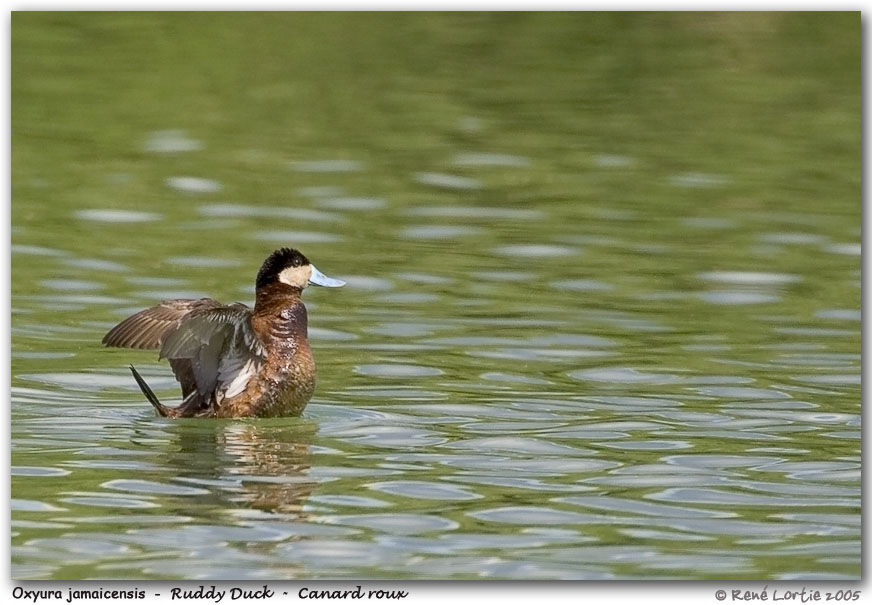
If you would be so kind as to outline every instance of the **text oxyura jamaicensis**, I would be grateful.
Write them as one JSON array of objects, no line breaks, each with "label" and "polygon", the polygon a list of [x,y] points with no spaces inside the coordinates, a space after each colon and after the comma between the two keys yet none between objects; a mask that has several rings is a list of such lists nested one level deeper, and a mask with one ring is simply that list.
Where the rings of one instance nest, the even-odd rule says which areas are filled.
[{"label": "text oxyura jamaicensis", "polygon": [[122,321],[105,335],[102,341],[107,346],[160,350],[159,358],[166,358],[182,388],[183,401],[178,408],[162,405],[134,367],[130,368],[143,393],[162,417],[267,417],[300,415],[313,393],[315,385],[315,366],[307,338],[307,311],[301,299],[303,289],[310,284],[331,287],[341,287],[345,282],[322,275],[298,250],[283,248],[272,253],[263,263],[256,277],[256,300],[253,310],[241,303],[224,305],[210,298],[165,300],[159,305],[142,311]]}]

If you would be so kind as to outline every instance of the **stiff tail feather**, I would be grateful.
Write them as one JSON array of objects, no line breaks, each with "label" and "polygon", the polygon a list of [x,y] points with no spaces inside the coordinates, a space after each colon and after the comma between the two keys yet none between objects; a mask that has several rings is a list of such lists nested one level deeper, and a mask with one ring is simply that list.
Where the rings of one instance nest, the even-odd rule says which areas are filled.
[{"label": "stiff tail feather", "polygon": [[146,398],[152,405],[160,416],[164,417],[168,417],[168,408],[162,404],[160,402],[149,386],[138,372],[133,365],[129,366],[135,380]]}]

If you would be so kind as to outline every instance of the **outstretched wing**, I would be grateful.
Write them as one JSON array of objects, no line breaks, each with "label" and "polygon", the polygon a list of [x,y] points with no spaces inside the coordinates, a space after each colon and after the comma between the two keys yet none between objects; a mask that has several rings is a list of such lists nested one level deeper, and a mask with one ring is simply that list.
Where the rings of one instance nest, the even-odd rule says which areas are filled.
[{"label": "outstretched wing", "polygon": [[218,402],[222,399],[242,392],[251,377],[257,373],[266,359],[266,348],[254,331],[251,322],[252,311],[244,305],[238,304],[209,309],[189,316],[181,321],[177,328],[166,334],[160,350],[160,357],[168,359],[182,386],[184,396],[196,389],[199,406],[211,405],[213,392]]},{"label": "outstretched wing", "polygon": [[198,300],[184,299],[165,300],[159,305],[139,312],[129,317],[110,330],[102,339],[102,343],[107,346],[146,349],[159,349],[168,335],[179,327],[185,319],[216,309],[224,307],[221,303],[209,298],[202,298]]}]

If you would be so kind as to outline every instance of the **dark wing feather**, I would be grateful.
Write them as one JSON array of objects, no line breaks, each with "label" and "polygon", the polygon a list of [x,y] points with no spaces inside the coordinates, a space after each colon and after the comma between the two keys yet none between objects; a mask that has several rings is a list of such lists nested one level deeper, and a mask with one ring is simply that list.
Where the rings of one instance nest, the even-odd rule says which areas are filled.
[{"label": "dark wing feather", "polygon": [[160,351],[160,356],[169,360],[184,390],[192,391],[196,389],[202,406],[210,405],[212,394],[232,384],[240,387],[259,369],[266,357],[266,348],[251,326],[252,311],[241,303],[204,311],[183,320],[177,328],[166,335]]},{"label": "dark wing feather", "polygon": [[177,380],[180,384],[183,398],[187,397],[189,394],[197,389],[196,381],[190,359],[177,359],[168,361],[172,370]]},{"label": "dark wing feather", "polygon": [[221,303],[209,298],[195,299],[179,299],[163,301],[160,305],[141,311],[129,317],[110,330],[102,339],[102,343],[107,346],[146,349],[159,349],[167,335],[177,329],[185,319],[222,307]]}]

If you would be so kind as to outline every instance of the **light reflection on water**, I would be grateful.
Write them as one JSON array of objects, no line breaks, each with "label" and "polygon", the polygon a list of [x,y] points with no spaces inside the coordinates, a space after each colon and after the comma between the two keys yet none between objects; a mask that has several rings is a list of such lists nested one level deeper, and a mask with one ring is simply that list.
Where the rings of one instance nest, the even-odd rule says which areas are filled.
[{"label": "light reflection on water", "polygon": [[[365,577],[483,579],[740,578],[770,579],[859,577],[860,566],[860,417],[859,204],[827,180],[828,209],[811,183],[761,172],[742,152],[710,166],[691,148],[663,164],[661,143],[626,147],[638,130],[579,139],[578,107],[552,106],[528,122],[503,100],[527,98],[506,79],[495,100],[472,103],[444,118],[444,139],[420,150],[420,114],[396,115],[399,130],[362,126],[357,136],[289,152],[286,137],[245,140],[172,125],[129,126],[136,135],[116,150],[120,159],[136,153],[136,161],[89,165],[90,173],[109,175],[83,197],[52,184],[68,182],[68,162],[26,165],[12,199],[12,576],[17,579],[174,578],[195,580]],[[319,368],[318,392],[302,418],[234,421],[170,421],[154,417],[125,366],[133,362],[163,400],[178,398],[177,384],[155,353],[102,349],[99,339],[117,320],[162,298],[208,296],[251,303],[253,274],[269,250],[297,245],[324,271],[348,282],[341,291],[307,290],[311,343]],[[811,172],[841,183],[857,176],[837,158]],[[290,115],[281,132],[308,133],[311,117]],[[722,134],[757,114],[745,115],[706,125]],[[790,191],[791,211],[773,211],[765,200],[780,200]],[[251,133],[277,131],[251,114]],[[53,186],[54,206],[40,206]],[[429,113],[446,110],[433,96]]]},{"label": "light reflection on water", "polygon": [[[477,322],[421,313],[400,307],[403,323],[383,322],[378,314],[366,317],[367,300],[385,289],[375,276],[354,294],[362,310],[359,323],[348,331],[314,327],[311,335],[320,360],[365,379],[328,380],[302,420],[223,422],[170,422],[152,418],[123,368],[111,361],[85,371],[19,373],[18,382],[42,386],[15,388],[14,476],[17,480],[13,525],[15,536],[31,536],[12,550],[20,577],[61,576],[68,561],[89,566],[91,577],[100,577],[259,578],[376,576],[580,579],[634,577],[739,577],[755,574],[762,561],[787,558],[816,571],[827,565],[827,558],[858,555],[859,464],[856,433],[839,437],[832,429],[859,427],[859,414],[828,411],[823,402],[841,399],[842,392],[798,393],[780,381],[729,373],[729,364],[716,375],[672,366],[672,372],[654,372],[656,366],[614,366],[612,358],[588,355],[591,345],[617,355],[633,345],[632,328],[613,327],[608,335],[561,333],[562,323],[540,329],[524,324],[514,332],[535,330],[535,336],[460,336]],[[775,353],[767,364],[768,374],[791,373],[806,365],[817,372],[858,372],[859,357],[848,353]],[[174,384],[166,369],[151,363],[140,366],[156,389],[173,394]],[[29,497],[28,481],[50,476],[57,490],[51,495]],[[347,317],[321,314],[312,322],[348,326]],[[390,354],[392,343],[412,346],[400,358]],[[593,367],[560,370],[552,365],[580,363]],[[85,468],[94,470],[93,479],[73,480]],[[207,555],[218,567],[208,567],[198,559]],[[829,386],[853,388],[841,378]],[[830,449],[847,438],[853,446]],[[98,412],[82,417],[81,405]]]}]

